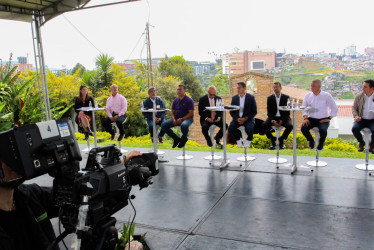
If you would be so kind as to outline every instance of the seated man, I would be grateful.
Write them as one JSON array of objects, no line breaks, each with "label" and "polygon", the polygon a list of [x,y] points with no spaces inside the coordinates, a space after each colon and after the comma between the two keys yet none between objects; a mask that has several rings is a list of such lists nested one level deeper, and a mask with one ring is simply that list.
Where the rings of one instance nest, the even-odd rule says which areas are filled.
[{"label": "seated man", "polygon": [[211,125],[217,125],[220,129],[216,136],[215,135],[216,146],[221,148],[220,140],[223,136],[223,131],[222,112],[209,111],[205,108],[207,107],[216,105],[217,100],[221,100],[222,97],[216,96],[216,87],[212,85],[209,87],[207,96],[205,95],[199,99],[199,104],[198,108],[200,117],[200,123],[202,128],[202,132],[206,140],[209,147],[211,147],[213,144],[209,135],[209,129]]},{"label": "seated man", "polygon": [[280,82],[275,82],[273,85],[274,94],[270,95],[267,99],[267,111],[268,117],[262,125],[268,139],[270,139],[272,144],[270,149],[275,149],[276,138],[271,134],[272,126],[278,127],[282,126],[286,128],[283,134],[279,139],[279,148],[282,149],[284,148],[284,142],[288,137],[293,128],[290,117],[290,111],[280,111],[278,106],[286,106],[289,96],[281,93],[282,88]]},{"label": "seated man", "polygon": [[240,110],[230,111],[230,113],[233,119],[228,128],[229,133],[237,142],[238,147],[242,147],[243,143],[241,139],[241,135],[238,129],[240,126],[244,126],[247,136],[247,138],[244,143],[244,147],[250,147],[251,142],[253,138],[253,130],[255,122],[254,116],[257,114],[257,106],[256,101],[254,96],[246,92],[246,84],[243,82],[239,82],[237,85],[238,94],[232,97],[231,105],[235,105],[240,107]]},{"label": "seated man", "polygon": [[[178,97],[173,100],[172,106],[171,119],[168,120],[162,123],[162,130],[171,137],[174,141],[172,146],[174,149],[177,145],[180,148],[184,147],[184,146],[188,140],[187,135],[188,137],[189,128],[193,122],[194,102],[192,98],[188,97],[186,94],[186,90],[184,85],[179,85],[177,91]],[[171,128],[175,126],[181,126],[182,137],[180,138],[173,132]]]},{"label": "seated man", "polygon": [[115,133],[111,125],[112,122],[116,122],[116,124],[119,129],[120,133],[118,138],[118,142],[122,140],[125,134],[124,130],[123,123],[126,120],[127,102],[126,98],[118,93],[118,86],[114,84],[110,87],[112,94],[107,100],[106,105],[106,110],[108,117],[103,120],[102,124],[106,131],[110,133],[111,135],[111,140],[114,140],[115,136]]},{"label": "seated man", "polygon": [[[303,110],[303,116],[304,120],[302,124],[301,131],[306,138],[309,142],[309,148],[313,149],[315,144],[314,140],[309,130],[315,127],[318,127],[320,135],[319,143],[316,150],[322,150],[324,145],[325,140],[327,135],[327,130],[329,126],[331,119],[337,115],[338,109],[336,104],[331,94],[323,91],[321,91],[321,81],[318,79],[314,79],[311,84],[311,92],[306,94],[303,101],[303,106],[311,108],[308,110]],[[329,108],[332,111],[329,115]]]},{"label": "seated man", "polygon": [[354,118],[354,123],[352,129],[353,134],[359,142],[358,151],[361,152],[364,150],[365,144],[361,132],[362,128],[369,128],[371,131],[371,140],[369,152],[374,153],[374,112],[369,111],[374,109],[374,80],[366,80],[363,84],[362,93],[356,95],[352,109],[352,111]]},{"label": "seated man", "polygon": [[[165,108],[165,104],[162,98],[156,96],[156,88],[151,86],[148,90],[149,99],[148,97],[143,103],[144,105],[144,109],[156,109],[157,107],[161,108]],[[153,124],[152,113],[147,112],[143,112],[144,117],[147,119],[147,123],[149,127],[149,130],[152,141],[153,141]],[[156,115],[155,122],[156,120],[156,125],[160,125],[164,122],[165,111],[163,112],[157,112]],[[163,137],[165,133],[161,128],[158,138],[160,143],[163,143]]]}]

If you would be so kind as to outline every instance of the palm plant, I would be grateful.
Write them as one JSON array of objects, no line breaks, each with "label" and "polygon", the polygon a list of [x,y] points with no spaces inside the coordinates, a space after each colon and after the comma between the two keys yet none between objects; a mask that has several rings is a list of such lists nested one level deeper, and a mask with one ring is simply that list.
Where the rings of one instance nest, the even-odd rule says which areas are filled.
[{"label": "palm plant", "polygon": [[112,67],[112,64],[114,60],[115,59],[107,54],[100,54],[100,55],[96,57],[96,66],[98,70],[98,75],[99,79],[98,85],[101,87],[109,86],[112,84],[113,78],[113,72],[111,71]]},{"label": "palm plant", "polygon": [[11,113],[6,114],[2,112],[5,106],[5,103],[2,103],[0,106],[0,131],[4,131],[10,129],[12,125],[12,123],[10,121],[10,117]]}]

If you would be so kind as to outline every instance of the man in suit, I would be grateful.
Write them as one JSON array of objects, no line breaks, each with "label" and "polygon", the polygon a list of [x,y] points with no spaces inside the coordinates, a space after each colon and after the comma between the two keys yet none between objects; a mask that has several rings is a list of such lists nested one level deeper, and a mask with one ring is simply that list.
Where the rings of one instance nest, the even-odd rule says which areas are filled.
[{"label": "man in suit", "polygon": [[362,128],[369,128],[371,132],[371,141],[369,151],[374,154],[374,112],[369,111],[374,108],[374,81],[370,79],[363,82],[362,92],[356,95],[353,106],[352,107],[352,111],[354,119],[354,123],[352,129],[353,134],[359,143],[358,150],[360,152],[364,151],[365,144],[361,132]]},{"label": "man in suit", "polygon": [[[157,97],[156,92],[156,88],[154,87],[149,87],[148,92],[149,97],[143,102],[144,108],[145,109],[150,109],[165,108],[165,104],[162,98],[161,97]],[[147,112],[143,112],[143,114],[147,121],[148,127],[149,125],[149,130],[152,141],[153,141],[153,124],[152,113]],[[155,120],[157,125],[161,126],[162,122],[164,121],[165,111],[161,112],[157,112]],[[163,143],[163,137],[165,133],[161,128],[158,138],[160,143]]]},{"label": "man in suit", "polygon": [[[253,138],[253,130],[255,122],[254,118],[257,113],[257,106],[256,101],[254,96],[246,92],[246,84],[243,82],[238,82],[237,88],[238,94],[232,97],[231,105],[235,105],[240,107],[240,110],[230,111],[230,113],[233,119],[228,128],[229,133],[237,142],[238,147],[242,147],[244,142],[244,147],[250,147],[251,142]],[[247,134],[247,138],[243,143],[241,140],[241,135],[238,129],[240,126],[244,126]]]},{"label": "man in suit", "polygon": [[202,128],[202,132],[206,140],[209,147],[211,147],[213,144],[210,137],[208,132],[211,125],[217,125],[220,129],[216,136],[214,138],[216,142],[217,147],[221,148],[220,140],[223,136],[223,126],[222,117],[223,113],[221,112],[210,111],[205,108],[207,107],[216,105],[217,100],[221,100],[222,97],[216,96],[216,87],[212,85],[208,89],[208,94],[200,98],[199,101],[198,109],[200,117],[200,123]]},{"label": "man in suit", "polygon": [[271,144],[272,144],[270,149],[274,149],[275,147],[276,138],[271,134],[272,126],[278,127],[282,126],[286,128],[283,134],[279,139],[279,145],[280,149],[284,149],[284,142],[288,137],[293,128],[290,117],[290,111],[280,111],[278,106],[286,106],[289,96],[281,93],[282,88],[281,83],[275,82],[273,85],[274,94],[270,95],[267,99],[267,111],[268,117],[263,124],[263,128],[266,134],[267,138],[271,140]]}]

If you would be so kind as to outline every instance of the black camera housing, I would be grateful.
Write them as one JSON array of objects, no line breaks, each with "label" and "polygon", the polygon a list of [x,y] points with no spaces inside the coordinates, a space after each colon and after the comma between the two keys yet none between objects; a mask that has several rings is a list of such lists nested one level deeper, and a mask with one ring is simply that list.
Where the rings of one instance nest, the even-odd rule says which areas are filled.
[{"label": "black camera housing", "polygon": [[[59,217],[67,233],[77,232],[78,213],[84,197],[88,197],[88,212],[85,225],[92,228],[85,233],[80,232],[78,236],[86,241],[82,245],[82,249],[92,249],[92,246],[97,246],[97,242],[107,242],[102,240],[109,225],[113,231],[115,219],[110,216],[127,205],[132,185],[138,185],[143,188],[151,184],[151,177],[158,174],[158,159],[155,153],[147,153],[131,159],[127,166],[123,165],[120,160],[121,152],[115,145],[111,145],[92,149],[89,154],[85,171],[80,171],[79,163],[82,159],[70,118],[66,118],[57,121],[53,120],[14,128],[0,133],[0,158],[8,166],[25,180],[29,180],[47,173],[54,177],[53,184],[53,197],[54,205],[60,208],[60,213]],[[102,160],[100,165],[97,159],[102,152]],[[110,247],[102,246],[103,249],[113,249]]]}]

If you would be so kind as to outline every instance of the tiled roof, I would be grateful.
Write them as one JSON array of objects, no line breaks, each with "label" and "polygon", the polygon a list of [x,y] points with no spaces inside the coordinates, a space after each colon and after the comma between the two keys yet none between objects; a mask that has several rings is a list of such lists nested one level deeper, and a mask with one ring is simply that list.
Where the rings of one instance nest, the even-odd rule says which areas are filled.
[{"label": "tiled roof", "polygon": [[297,88],[286,86],[282,86],[282,93],[283,93],[290,96],[292,98],[294,98],[298,99],[303,100],[304,97],[309,91],[303,89]]},{"label": "tiled roof", "polygon": [[353,117],[352,112],[352,105],[338,105],[338,112],[337,117]]}]

